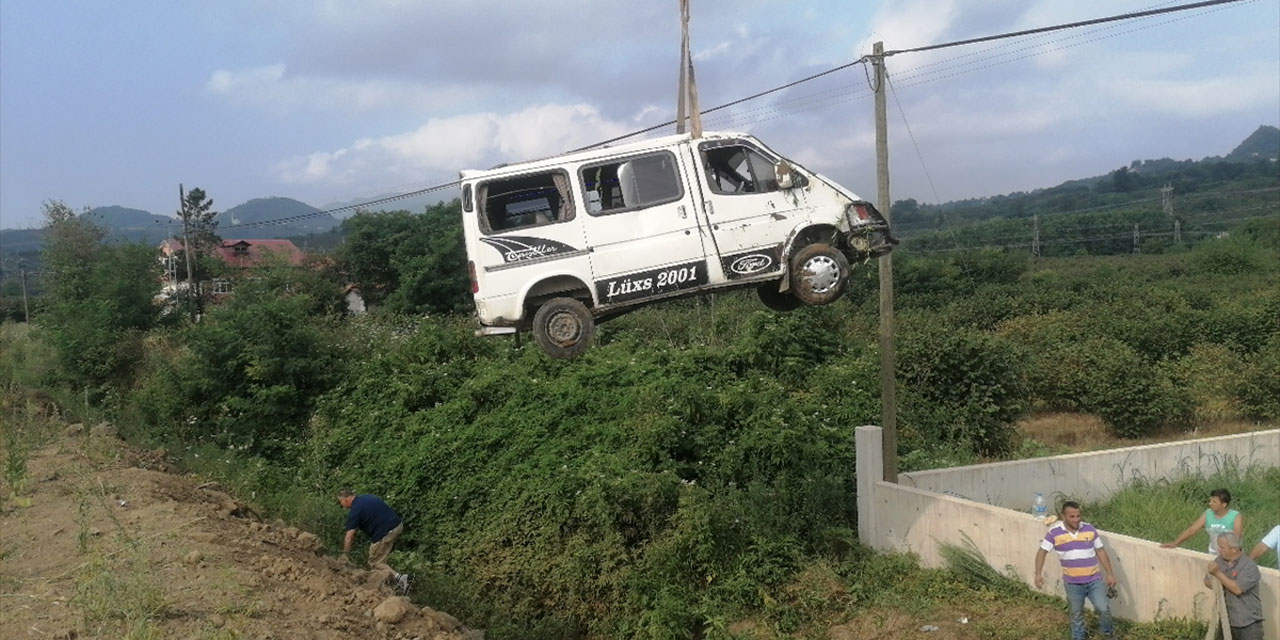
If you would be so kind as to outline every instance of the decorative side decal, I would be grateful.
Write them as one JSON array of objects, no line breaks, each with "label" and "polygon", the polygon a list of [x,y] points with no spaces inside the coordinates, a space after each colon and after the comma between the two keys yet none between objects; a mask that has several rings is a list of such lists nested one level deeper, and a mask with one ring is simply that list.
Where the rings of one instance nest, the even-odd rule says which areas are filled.
[{"label": "decorative side decal", "polygon": [[728,255],[721,258],[722,266],[727,278],[732,280],[745,278],[761,274],[777,271],[781,269],[781,244],[766,248],[756,249],[746,252]]},{"label": "decorative side decal", "polygon": [[497,249],[504,258],[505,263],[515,263],[550,256],[561,253],[574,252],[578,250],[571,246],[555,241],[541,238],[518,236],[499,236],[497,237],[483,237],[478,240]]},{"label": "decorative side decal", "polygon": [[601,304],[610,304],[656,296],[675,291],[695,288],[708,283],[706,261],[698,261],[641,272],[624,275],[596,282],[598,298]]}]

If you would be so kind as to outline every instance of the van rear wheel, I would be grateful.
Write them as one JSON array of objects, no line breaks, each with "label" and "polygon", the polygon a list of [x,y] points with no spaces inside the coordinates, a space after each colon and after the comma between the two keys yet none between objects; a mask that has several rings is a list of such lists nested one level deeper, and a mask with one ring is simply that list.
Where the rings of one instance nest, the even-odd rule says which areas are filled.
[{"label": "van rear wheel", "polygon": [[757,289],[758,296],[763,305],[769,309],[775,311],[784,312],[794,310],[805,305],[802,301],[789,293],[780,292],[778,282],[774,281],[760,285]]},{"label": "van rear wheel", "polygon": [[808,306],[818,306],[833,303],[843,295],[850,277],[850,267],[847,259],[837,248],[825,243],[814,243],[804,247],[793,256],[790,263],[791,294]]},{"label": "van rear wheel", "polygon": [[540,306],[535,313],[532,328],[534,339],[540,349],[550,357],[560,359],[570,359],[581,355],[589,348],[595,331],[595,323],[590,311],[582,302],[571,298],[555,298]]}]

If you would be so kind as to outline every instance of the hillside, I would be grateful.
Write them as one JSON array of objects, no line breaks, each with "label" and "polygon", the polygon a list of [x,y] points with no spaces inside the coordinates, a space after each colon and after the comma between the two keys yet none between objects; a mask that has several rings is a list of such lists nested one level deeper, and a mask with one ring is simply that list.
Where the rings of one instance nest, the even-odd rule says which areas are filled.
[{"label": "hillside", "polygon": [[[271,197],[254,199],[221,212],[217,216],[219,235],[225,239],[250,238],[275,238],[325,232],[337,225],[339,221],[329,214],[314,215],[322,210],[292,198]],[[264,222],[271,223],[259,226],[239,227],[235,225],[257,225]]]},{"label": "hillside", "polygon": [[1227,160],[1234,161],[1273,160],[1280,159],[1280,128],[1262,125],[1224,158]]},{"label": "hillside", "polygon": [[[222,491],[216,483],[173,473],[164,450],[134,451],[116,438],[110,425],[102,424],[87,434],[81,425],[66,426],[63,435],[25,459],[29,490],[15,503],[0,507],[0,527],[4,530],[2,582],[7,602],[0,610],[0,628],[29,630],[20,637],[59,638],[256,638],[476,640],[484,633],[467,629],[448,614],[408,603],[380,584],[381,574],[341,563],[331,552],[333,543],[279,522],[264,522],[251,507]],[[400,617],[393,619],[387,611],[400,608]]]}]

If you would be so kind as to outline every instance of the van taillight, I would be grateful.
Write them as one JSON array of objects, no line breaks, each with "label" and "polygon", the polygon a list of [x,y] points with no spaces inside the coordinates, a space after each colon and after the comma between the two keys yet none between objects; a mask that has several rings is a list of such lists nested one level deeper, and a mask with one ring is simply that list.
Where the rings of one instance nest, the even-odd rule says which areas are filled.
[{"label": "van taillight", "polygon": [[471,292],[474,294],[478,293],[479,288],[474,261],[468,261],[468,265],[471,288]]}]

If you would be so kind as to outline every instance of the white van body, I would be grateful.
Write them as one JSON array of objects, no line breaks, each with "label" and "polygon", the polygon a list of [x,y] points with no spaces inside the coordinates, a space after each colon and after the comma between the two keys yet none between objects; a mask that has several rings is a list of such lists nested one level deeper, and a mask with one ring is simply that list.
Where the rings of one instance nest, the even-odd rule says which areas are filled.
[{"label": "white van body", "polygon": [[587,347],[596,322],[651,302],[732,287],[757,286],[766,305],[782,310],[806,304],[826,304],[840,297],[848,280],[849,265],[889,252],[895,242],[885,221],[872,205],[830,180],[786,160],[749,134],[720,132],[696,138],[683,134],[477,171],[461,171],[465,238],[473,293],[482,335],[532,330],[539,345],[553,357],[574,357]]}]

